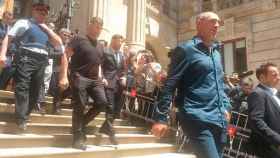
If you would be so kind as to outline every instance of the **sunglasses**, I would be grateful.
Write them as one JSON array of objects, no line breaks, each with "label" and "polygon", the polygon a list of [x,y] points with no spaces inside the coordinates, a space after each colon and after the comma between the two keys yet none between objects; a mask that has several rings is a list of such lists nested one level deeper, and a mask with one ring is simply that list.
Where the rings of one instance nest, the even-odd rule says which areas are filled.
[{"label": "sunglasses", "polygon": [[35,10],[39,12],[43,12],[47,15],[48,14],[48,10],[46,8],[42,7],[37,7]]},{"label": "sunglasses", "polygon": [[71,34],[69,34],[63,33],[62,35],[69,38],[71,37]]}]

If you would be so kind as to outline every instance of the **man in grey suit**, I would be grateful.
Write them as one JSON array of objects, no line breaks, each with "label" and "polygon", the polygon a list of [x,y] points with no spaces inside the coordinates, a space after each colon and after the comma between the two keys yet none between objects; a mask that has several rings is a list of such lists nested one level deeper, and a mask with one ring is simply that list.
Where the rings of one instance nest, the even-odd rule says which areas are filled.
[{"label": "man in grey suit", "polygon": [[106,96],[108,100],[113,106],[114,114],[114,118],[118,118],[120,117],[121,105],[120,103],[122,91],[126,81],[125,74],[125,69],[124,58],[123,54],[120,50],[124,40],[123,36],[119,35],[120,34],[116,34],[112,36],[111,42],[109,47],[105,49],[103,59],[103,66],[102,64],[104,79]]},{"label": "man in grey suit", "polygon": [[280,127],[279,123],[280,117],[280,101],[279,94],[276,88],[280,80],[279,71],[276,65],[272,63],[267,63],[260,66],[256,71],[256,76],[260,83],[255,89],[248,97],[248,103],[249,119],[250,127],[252,131],[249,142],[251,146],[252,152],[256,155],[263,158],[279,158],[280,156],[279,151],[280,153]]}]

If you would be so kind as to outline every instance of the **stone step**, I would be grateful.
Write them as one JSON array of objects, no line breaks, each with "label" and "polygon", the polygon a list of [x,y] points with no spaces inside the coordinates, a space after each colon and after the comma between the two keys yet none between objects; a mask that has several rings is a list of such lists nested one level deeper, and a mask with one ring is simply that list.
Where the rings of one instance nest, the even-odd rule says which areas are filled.
[{"label": "stone step", "polygon": [[121,144],[116,146],[106,145],[101,146],[87,145],[87,150],[85,151],[75,149],[71,148],[46,147],[26,148],[16,148],[4,149],[0,149],[0,158],[102,158],[117,158],[129,156],[147,155],[164,153],[168,153],[175,152],[175,147],[169,144],[155,143],[145,143],[141,144]]},{"label": "stone step", "polygon": [[[13,148],[34,147],[71,147],[72,139],[72,135],[70,134],[45,135],[29,134],[21,134],[17,135],[7,134],[0,134],[0,148]],[[143,143],[154,143],[158,142],[158,139],[151,135],[137,134],[116,134],[116,137],[120,145],[121,144]],[[100,145],[109,145],[110,143],[108,136],[104,135],[94,136],[96,135],[87,135],[87,144]]]},{"label": "stone step", "polygon": [[[3,99],[12,100],[10,99],[14,100],[15,96],[14,97],[14,92],[8,91],[0,90],[0,100]],[[46,96],[45,99],[45,101],[50,102],[52,102],[53,98],[53,97]],[[65,99],[63,102],[66,104],[70,104],[71,100],[69,99]]]},{"label": "stone step", "polygon": [[121,157],[122,158],[196,158],[196,156],[192,154],[188,154],[172,153],[163,153],[161,154],[156,154],[141,156],[135,156]]},{"label": "stone step", "polygon": [[[45,114],[45,115],[35,113],[31,113],[30,118],[31,123],[37,123],[56,124],[72,124],[72,118],[71,116],[57,115],[49,115]],[[0,112],[0,121],[5,122],[15,122],[15,118],[13,113],[9,112]],[[93,120],[95,121],[91,121],[90,124],[91,125],[95,125],[102,124],[105,120],[105,118],[100,118],[98,115],[98,117]],[[128,125],[128,121],[119,119],[115,119],[114,121],[114,125],[124,125],[122,126]]]},{"label": "stone step", "polygon": [[[55,124],[35,123],[27,123],[27,130],[23,133],[42,134],[67,134],[71,133],[72,125],[70,124]],[[116,133],[122,134],[120,133],[135,134],[141,134],[145,133],[145,128],[141,127],[127,126],[114,126],[114,131],[115,129]],[[0,122],[0,133],[15,134],[19,133],[17,126],[15,123],[4,122]],[[96,133],[100,127],[100,125],[95,125],[97,126],[89,126],[89,131],[92,131],[89,133]]]},{"label": "stone step", "polygon": [[[8,103],[0,102],[0,112],[9,112],[13,113],[15,110],[15,105],[12,103]],[[63,108],[61,112],[62,112],[61,115],[65,115],[70,116],[72,115],[72,109],[67,108]],[[106,113],[102,112],[97,116],[99,117],[103,117],[106,115],[104,114]],[[47,114],[49,114],[49,111],[47,111]]]}]

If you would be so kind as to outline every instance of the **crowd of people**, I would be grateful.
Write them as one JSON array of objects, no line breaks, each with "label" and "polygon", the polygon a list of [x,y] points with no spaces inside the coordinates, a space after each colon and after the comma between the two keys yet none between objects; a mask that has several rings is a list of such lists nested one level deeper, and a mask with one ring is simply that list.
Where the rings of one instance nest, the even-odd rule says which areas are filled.
[{"label": "crowd of people", "polygon": [[0,77],[0,88],[5,90],[11,78],[15,81],[15,109],[16,123],[20,131],[25,131],[30,113],[35,109],[44,115],[44,96],[53,95],[53,103],[52,114],[61,114],[61,103],[65,97],[70,97],[73,110],[72,123],[73,147],[79,149],[86,150],[86,137],[87,125],[102,111],[106,112],[106,119],[99,130],[99,133],[108,135],[111,143],[117,145],[113,123],[116,118],[120,118],[122,106],[121,99],[124,90],[134,90],[147,96],[153,96],[156,89],[162,87],[159,99],[156,105],[155,122],[152,127],[153,134],[158,137],[164,136],[169,128],[167,123],[170,110],[170,106],[173,101],[178,109],[178,119],[185,135],[189,137],[192,152],[199,158],[220,158],[224,147],[227,142],[227,126],[230,119],[230,111],[234,110],[249,115],[249,121],[252,132],[250,140],[254,146],[252,152],[261,157],[270,158],[279,157],[280,141],[280,127],[277,122],[280,117],[280,101],[276,87],[280,79],[276,64],[267,63],[260,66],[256,71],[256,76],[260,83],[254,90],[254,81],[248,77],[241,78],[235,86],[229,78],[224,76],[220,53],[220,46],[215,40],[221,20],[218,15],[212,12],[204,12],[198,15],[196,21],[197,35],[190,40],[179,45],[172,51],[170,64],[167,73],[156,60],[150,50],[142,50],[133,53],[125,44],[125,37],[118,34],[113,35],[110,42],[98,39],[103,27],[103,20],[98,17],[92,17],[87,26],[85,35],[78,35],[65,28],[57,29],[54,24],[46,22],[50,7],[43,3],[35,3],[32,7],[32,17],[18,20],[12,25],[13,14],[9,12],[4,12],[0,27],[1,50],[0,55],[0,65],[2,69]]},{"label": "crowd of people", "polygon": [[92,17],[89,22],[85,31],[87,35],[80,35],[72,33],[69,29],[63,28],[56,28],[54,24],[47,22],[47,16],[50,9],[48,5],[44,3],[34,3],[32,7],[32,17],[18,20],[12,25],[13,18],[11,12],[5,12],[1,24],[1,42],[0,63],[2,71],[1,74],[1,89],[6,89],[7,85],[11,84],[12,79],[15,84],[15,111],[16,123],[20,131],[25,131],[27,128],[27,123],[31,112],[36,111],[42,114],[46,113],[44,106],[45,100],[45,96],[49,95],[53,96],[53,105],[51,114],[60,114],[62,101],[67,97],[71,97],[71,102],[73,110],[72,126],[73,140],[73,147],[80,149],[85,150],[86,132],[87,125],[102,111],[106,112],[106,119],[98,132],[108,135],[112,144],[118,144],[112,124],[115,118],[120,118],[122,106],[121,101],[123,90],[128,89],[137,89],[139,93],[151,94],[163,79],[164,71],[149,50],[142,50],[138,52],[131,52],[125,45],[125,37],[118,34],[113,35],[109,44],[104,40],[99,40],[98,38],[103,28],[103,20],[98,17]]}]

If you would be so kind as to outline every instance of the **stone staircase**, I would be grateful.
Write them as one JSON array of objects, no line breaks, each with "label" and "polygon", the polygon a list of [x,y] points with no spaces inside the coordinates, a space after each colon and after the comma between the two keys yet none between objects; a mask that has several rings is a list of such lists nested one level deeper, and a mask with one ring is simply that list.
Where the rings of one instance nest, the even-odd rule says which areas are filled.
[{"label": "stone staircase", "polygon": [[[116,132],[116,137],[120,145],[111,145],[107,135],[97,136],[94,135],[104,120],[104,113],[102,113],[93,121],[90,124],[91,133],[89,133],[87,141],[87,150],[84,151],[71,148],[72,137],[71,133],[72,111],[69,107],[70,100],[66,100],[64,103],[66,104],[62,110],[62,115],[44,115],[33,113],[30,116],[30,120],[28,123],[27,131],[23,133],[19,133],[15,124],[14,115],[14,95],[12,92],[4,91],[0,91],[0,158],[164,158],[168,157],[185,158],[193,158],[196,156],[185,154],[180,154],[176,153],[176,145],[163,143],[153,136],[149,134],[145,128],[129,125],[129,121],[119,119],[115,120],[114,125]],[[47,98],[47,103],[46,110],[50,111],[52,98]]]}]

